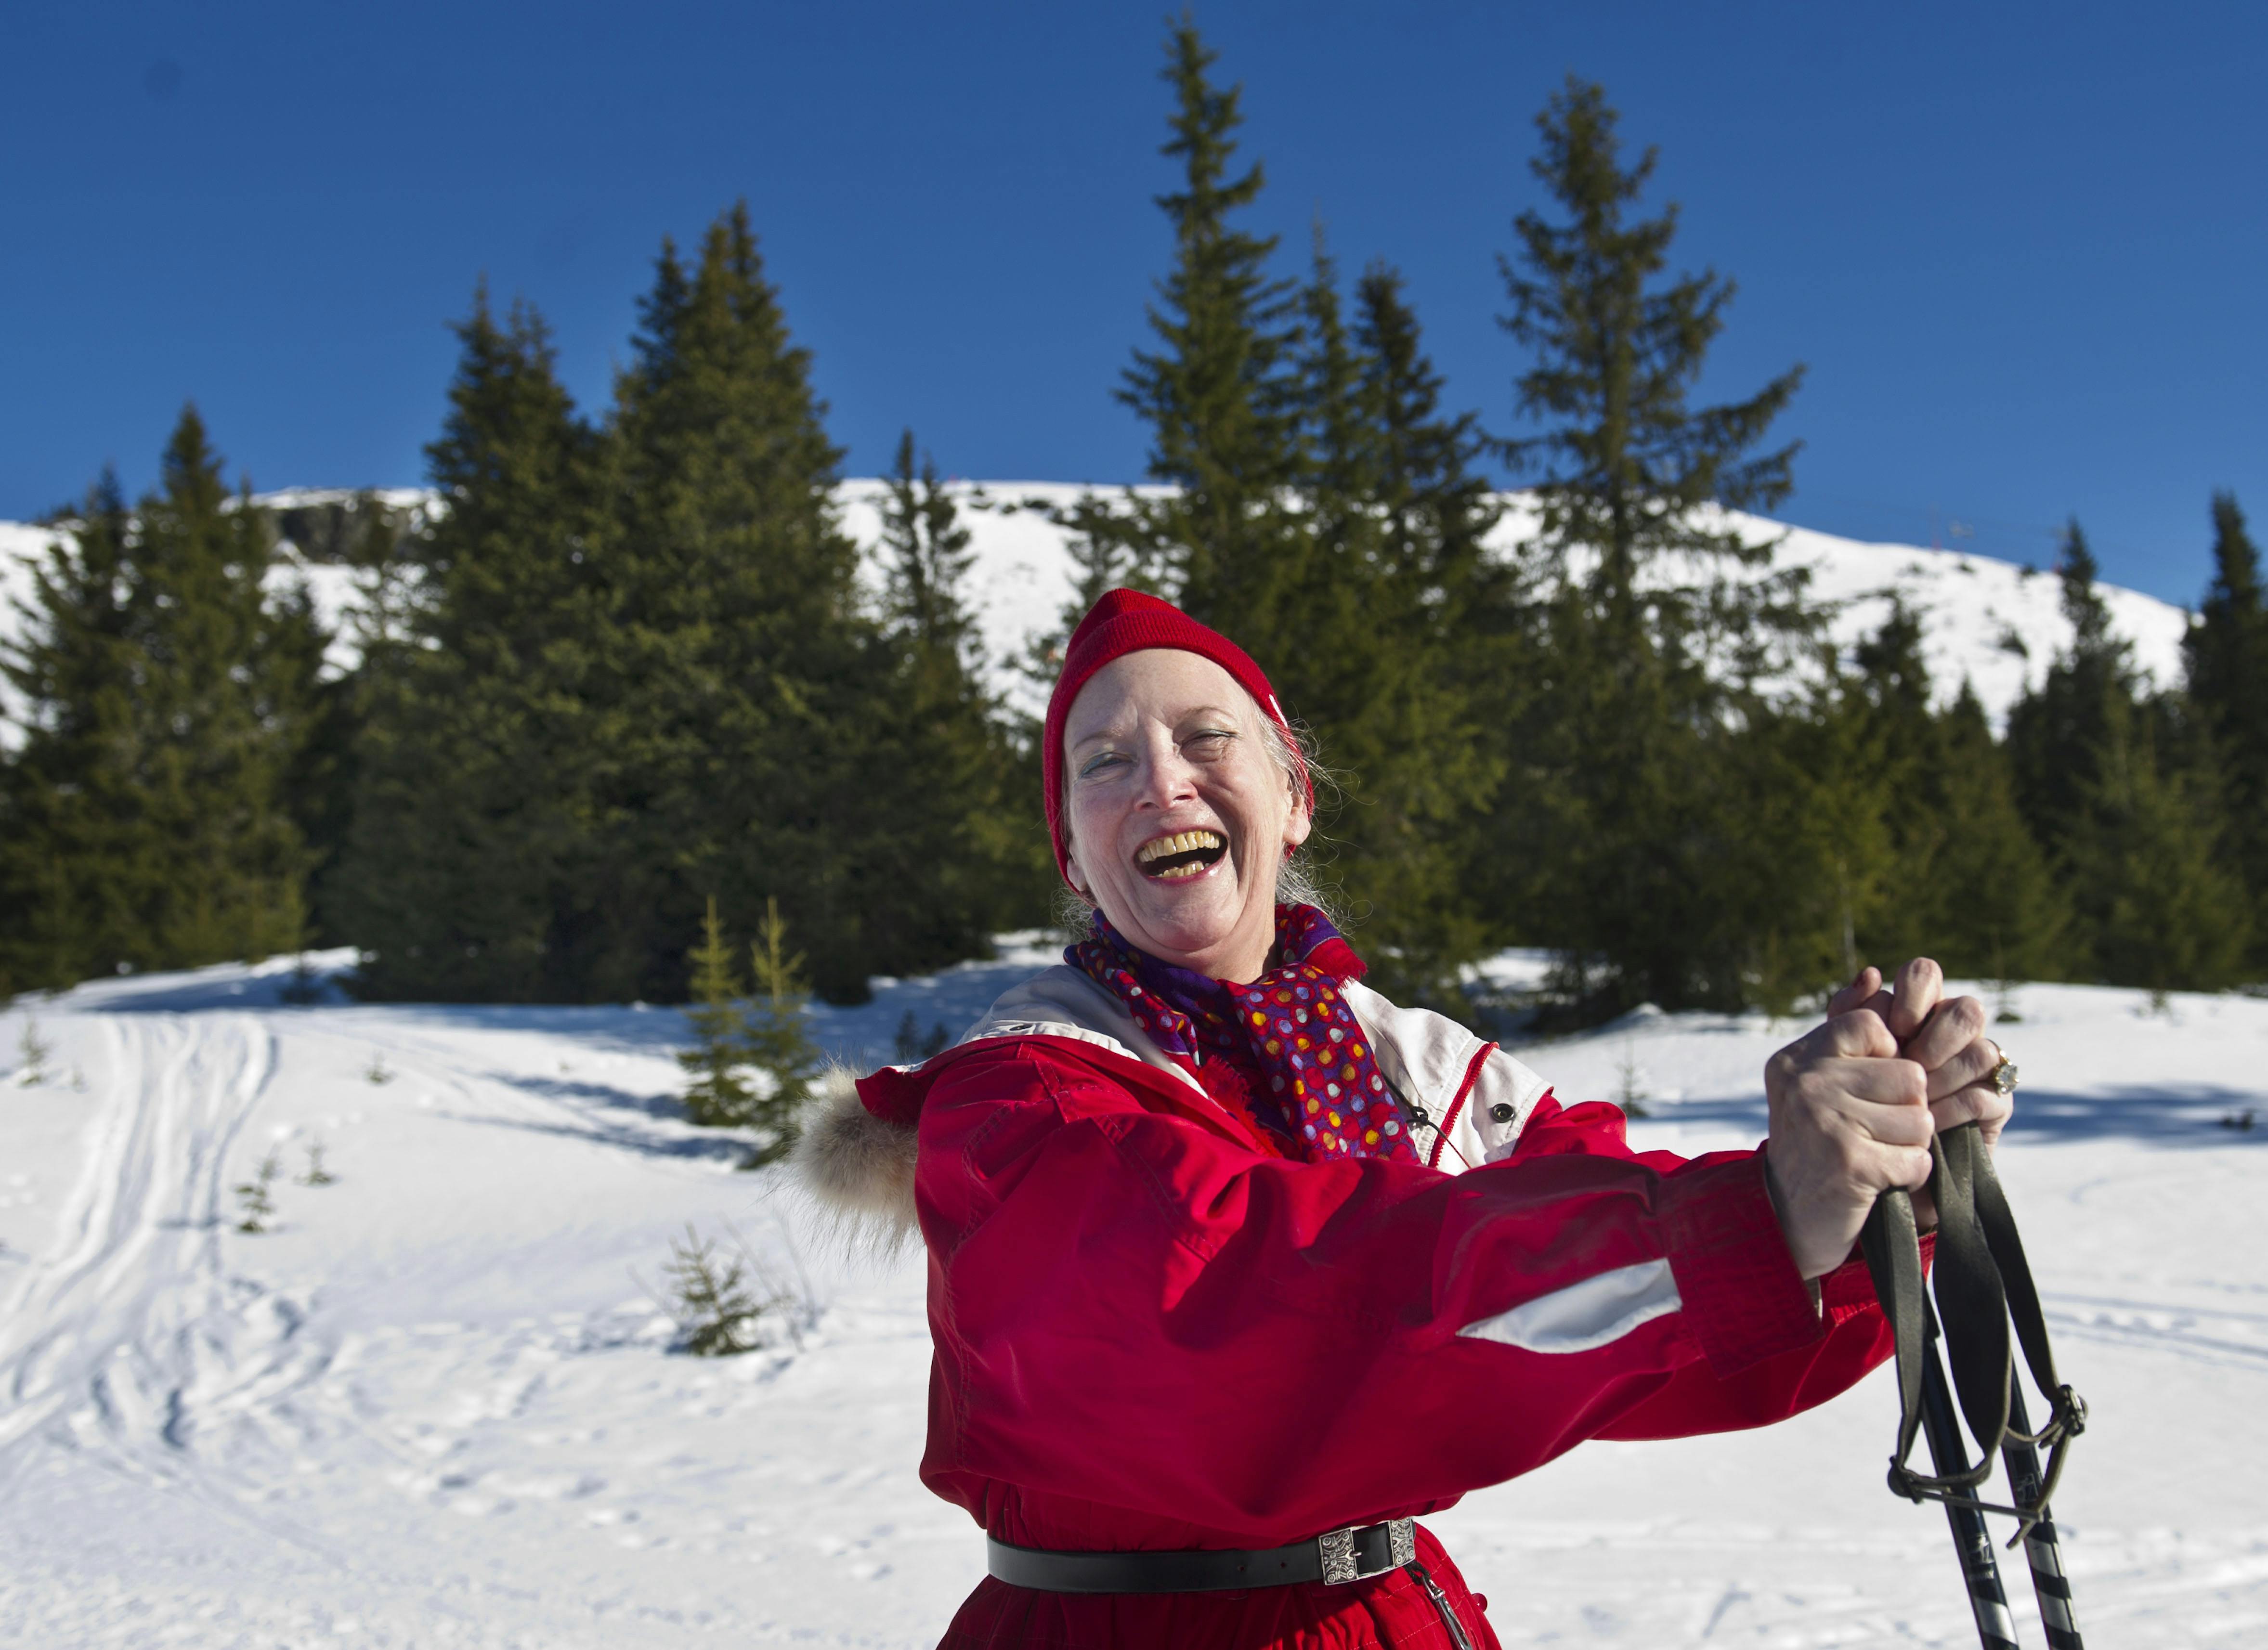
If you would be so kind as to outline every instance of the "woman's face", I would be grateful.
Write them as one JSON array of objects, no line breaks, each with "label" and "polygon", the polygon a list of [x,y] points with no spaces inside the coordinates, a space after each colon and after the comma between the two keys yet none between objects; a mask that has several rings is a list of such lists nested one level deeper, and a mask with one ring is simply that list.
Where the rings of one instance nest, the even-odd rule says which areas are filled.
[{"label": "woman's face", "polygon": [[1262,972],[1274,938],[1273,914],[1278,872],[1288,850],[1307,840],[1308,812],[1267,749],[1262,711],[1224,668],[1190,652],[1154,649],[1123,655],[1096,673],[1077,696],[1064,726],[1069,868],[1071,883],[1101,909],[1123,938],[1153,957],[1219,978],[1248,982]]}]

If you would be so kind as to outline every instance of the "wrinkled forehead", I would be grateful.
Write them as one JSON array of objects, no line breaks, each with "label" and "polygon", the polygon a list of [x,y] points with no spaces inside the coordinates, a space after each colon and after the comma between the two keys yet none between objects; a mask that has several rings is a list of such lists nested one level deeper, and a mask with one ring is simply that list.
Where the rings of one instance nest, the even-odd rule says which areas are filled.
[{"label": "wrinkled forehead", "polygon": [[1227,714],[1241,726],[1258,721],[1262,713],[1251,696],[1223,667],[1199,654],[1176,649],[1146,649],[1121,656],[1102,667],[1082,687],[1064,720],[1065,751],[1100,737],[1125,733],[1146,723],[1174,724],[1191,714],[1204,711]]}]

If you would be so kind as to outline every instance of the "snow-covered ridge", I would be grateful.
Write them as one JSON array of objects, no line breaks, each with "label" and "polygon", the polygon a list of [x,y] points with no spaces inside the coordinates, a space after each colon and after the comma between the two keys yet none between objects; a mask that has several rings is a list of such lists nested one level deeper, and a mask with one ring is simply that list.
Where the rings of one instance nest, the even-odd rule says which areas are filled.
[{"label": "snow-covered ridge", "polygon": [[[2070,638],[2053,576],[1974,553],[1856,541],[1752,517],[1730,518],[1755,541],[1778,540],[1778,564],[1808,567],[1814,595],[1837,607],[1831,634],[1846,649],[1881,627],[1896,592],[1922,620],[1926,659],[1940,697],[1949,699],[1969,681],[1996,724]],[[972,593],[996,689],[1021,709],[1042,709],[1040,688],[1016,668],[1035,638],[1055,630],[1075,588],[1069,532],[1050,518],[1091,490],[1061,482],[954,482],[973,541]],[[2103,585],[2115,629],[2132,642],[2137,664],[2161,686],[2179,681],[2186,612],[2144,593]],[[348,619],[364,599],[364,586],[353,570],[287,549],[276,578],[306,580],[326,620],[340,633],[330,655],[334,669],[351,668],[356,644]],[[14,637],[23,622],[17,605],[31,590],[26,558],[40,556],[55,535],[51,528],[0,522],[0,643]],[[879,542],[886,482],[854,478],[836,490],[845,529],[870,550]],[[1528,495],[1514,493],[1490,542],[1509,556],[1535,532],[1535,514]],[[279,512],[345,504],[358,496],[341,490],[291,489],[256,496],[257,504]],[[376,495],[393,510],[436,510],[440,501],[428,490],[392,489]]]}]

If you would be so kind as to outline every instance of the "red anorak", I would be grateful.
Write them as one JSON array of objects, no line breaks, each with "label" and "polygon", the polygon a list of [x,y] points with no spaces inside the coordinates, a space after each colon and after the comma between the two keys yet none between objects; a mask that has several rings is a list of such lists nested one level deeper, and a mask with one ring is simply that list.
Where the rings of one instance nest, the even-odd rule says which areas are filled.
[{"label": "red anorak", "polygon": [[[1428,1513],[1542,1464],[1587,1438],[1666,1438],[1767,1425],[1843,1391],[1891,1350],[1862,1266],[1845,1266],[1815,1296],[1793,1267],[1765,1190],[1761,1151],[1680,1157],[1630,1150],[1616,1108],[1535,1099],[1499,1158],[1462,1173],[1378,1159],[1299,1163],[1275,1157],[1192,1083],[1091,1039],[993,1035],[858,1086],[869,1113],[918,1130],[915,1199],[928,1256],[934,1357],[924,1482],[1007,1543],[1062,1551],[1274,1548],[1341,1527]],[[1446,1629],[1413,1576],[1398,1569],[1369,1581],[1208,1594],[1092,1596],[1033,1592],[986,1579],[959,1611],[942,1647],[1448,1646]],[[1476,1650],[1496,1643],[1478,1601],[1422,1529],[1419,1558],[1456,1608]]]}]

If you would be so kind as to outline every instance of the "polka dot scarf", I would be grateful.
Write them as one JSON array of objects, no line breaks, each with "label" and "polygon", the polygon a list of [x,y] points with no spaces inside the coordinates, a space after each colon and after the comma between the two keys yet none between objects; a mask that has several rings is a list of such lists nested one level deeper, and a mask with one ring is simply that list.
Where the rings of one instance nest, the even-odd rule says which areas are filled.
[{"label": "polka dot scarf", "polygon": [[1250,1096],[1256,1119],[1295,1148],[1282,1154],[1314,1160],[1375,1157],[1416,1160],[1407,1123],[1337,983],[1361,976],[1365,965],[1322,912],[1308,904],[1277,906],[1277,940],[1267,971],[1250,983],[1226,983],[1160,961],[1129,945],[1097,910],[1091,939],[1067,949],[1064,956],[1123,1001],[1138,1026],[1167,1054],[1197,1068],[1211,1052],[1257,1075]]}]

